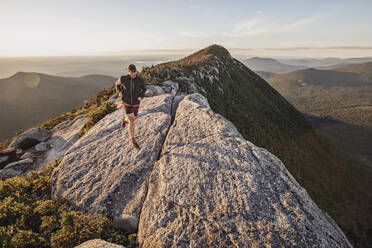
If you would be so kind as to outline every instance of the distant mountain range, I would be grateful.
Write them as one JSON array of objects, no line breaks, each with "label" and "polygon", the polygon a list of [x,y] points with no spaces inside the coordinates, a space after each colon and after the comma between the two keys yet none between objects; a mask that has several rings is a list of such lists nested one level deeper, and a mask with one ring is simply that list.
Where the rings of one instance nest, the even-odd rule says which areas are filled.
[{"label": "distant mountain range", "polygon": [[94,94],[103,89],[110,86],[114,83],[115,78],[109,76],[99,75],[91,75],[80,77],[61,77],[44,74],[29,72],[19,72],[8,78],[0,79],[0,114],[1,118],[0,127],[0,139],[5,139],[14,136],[17,132],[30,127],[53,116],[69,111],[83,104],[85,100],[90,99]]},{"label": "distant mountain range", "polygon": [[243,61],[245,65],[254,71],[261,71],[274,73],[287,72],[303,68],[306,68],[303,66],[291,65],[279,62],[277,60],[270,58],[252,57],[254,58],[247,59]]},{"label": "distant mountain range", "polygon": [[0,78],[10,77],[11,76],[19,71],[30,71],[58,76],[77,77],[94,74],[107,75],[117,77],[124,73],[127,65],[132,63],[136,64],[138,71],[145,65],[149,66],[176,58],[181,56],[161,55],[163,56],[151,55],[113,55],[111,56],[68,56],[46,57],[30,57],[0,58]]},{"label": "distant mountain range", "polygon": [[350,64],[354,64],[363,63],[367,62],[372,61],[372,57],[350,58],[343,59],[341,58],[335,58],[331,57],[329,58],[313,58],[291,59],[277,59],[277,61],[290,65],[300,66],[311,67],[322,69],[327,69],[339,67]]},{"label": "distant mountain range", "polygon": [[246,59],[241,61],[253,71],[260,73],[261,75],[268,76],[264,73],[284,73],[296,70],[307,68],[328,69],[335,68],[351,64],[362,63],[372,61],[372,57],[356,58],[340,59],[342,58],[329,58],[317,59],[313,58],[293,59],[279,59],[256,57]]},{"label": "distant mountain range", "polygon": [[328,70],[321,70],[312,68],[299,70],[288,73],[271,75],[266,78],[269,83],[292,104],[298,109],[309,115],[314,125],[318,127],[341,146],[346,152],[365,164],[372,166],[372,66],[372,62],[366,63],[354,64]]}]

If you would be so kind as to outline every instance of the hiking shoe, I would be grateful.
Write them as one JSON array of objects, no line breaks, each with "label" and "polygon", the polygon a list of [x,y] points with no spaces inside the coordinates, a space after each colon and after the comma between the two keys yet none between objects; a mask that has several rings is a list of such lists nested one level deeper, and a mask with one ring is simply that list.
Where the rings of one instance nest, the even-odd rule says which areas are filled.
[{"label": "hiking shoe", "polygon": [[139,150],[140,148],[140,147],[136,141],[134,140],[136,139],[132,139],[132,143],[133,147]]},{"label": "hiking shoe", "polygon": [[126,124],[127,123],[128,123],[127,119],[126,121],[125,118],[123,118],[122,121],[121,127],[124,128],[125,128]]}]

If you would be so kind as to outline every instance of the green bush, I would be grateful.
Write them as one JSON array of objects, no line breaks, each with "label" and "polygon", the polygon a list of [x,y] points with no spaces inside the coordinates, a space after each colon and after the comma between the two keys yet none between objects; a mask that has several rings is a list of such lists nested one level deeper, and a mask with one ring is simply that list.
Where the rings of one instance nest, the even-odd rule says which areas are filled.
[{"label": "green bush", "polygon": [[50,176],[53,170],[59,163],[61,159],[55,159],[40,171],[32,172],[25,176],[19,176],[0,181],[0,241],[1,247],[13,248],[14,247],[73,247],[88,240],[97,238],[129,247],[135,247],[136,238],[136,234],[128,235],[121,230],[114,227],[111,220],[105,216],[98,214],[92,215],[88,215],[74,209],[61,199],[51,199],[51,185]]},{"label": "green bush", "polygon": [[85,124],[79,132],[80,137],[82,136],[93,126],[106,115],[116,110],[116,106],[113,104],[107,103],[104,105],[102,105],[94,110],[88,113],[88,117]]}]

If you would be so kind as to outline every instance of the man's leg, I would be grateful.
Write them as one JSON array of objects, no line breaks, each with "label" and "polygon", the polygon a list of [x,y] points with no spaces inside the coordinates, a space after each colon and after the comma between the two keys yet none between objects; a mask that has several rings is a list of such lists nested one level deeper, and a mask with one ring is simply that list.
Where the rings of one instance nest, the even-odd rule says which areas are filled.
[{"label": "man's leg", "polygon": [[141,149],[137,142],[136,143],[134,132],[135,132],[134,128],[135,130],[135,125],[136,115],[134,113],[130,113],[132,114],[128,115],[129,121],[129,131],[130,133],[133,146],[137,149]]},{"label": "man's leg", "polygon": [[135,133],[135,123],[136,115],[135,117],[134,113],[130,113],[128,116],[129,122],[129,132],[132,139],[135,138],[134,131]]},{"label": "man's leg", "polygon": [[129,123],[128,115],[129,113],[129,109],[127,109],[127,107],[123,105],[123,115],[121,127],[123,128],[125,127],[127,123]]}]

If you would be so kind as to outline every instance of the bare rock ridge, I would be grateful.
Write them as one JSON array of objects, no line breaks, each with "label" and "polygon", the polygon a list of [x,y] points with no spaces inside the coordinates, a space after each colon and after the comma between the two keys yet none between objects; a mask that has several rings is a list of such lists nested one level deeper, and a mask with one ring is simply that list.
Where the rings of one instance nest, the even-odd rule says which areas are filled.
[{"label": "bare rock ridge", "polygon": [[211,110],[206,99],[200,94],[187,95],[179,104],[174,121],[167,135],[160,158],[155,164],[150,177],[148,193],[141,212],[138,234],[138,239],[141,247],[259,247],[267,245],[274,247],[350,247],[350,244],[340,229],[330,217],[319,209],[306,192],[290,174],[280,160],[264,148],[258,147],[243,138],[231,122]]},{"label": "bare rock ridge", "polygon": [[259,247],[263,246],[280,247],[352,247],[341,230],[330,217],[319,209],[306,192],[289,173],[281,161],[268,151],[244,139],[232,123],[220,115],[212,111],[206,98],[197,92],[186,96],[167,94],[144,98],[136,123],[136,136],[143,148],[137,152],[130,146],[128,130],[120,128],[122,108],[106,116],[95,125],[68,150],[59,166],[52,173],[53,195],[62,197],[84,210],[91,212],[101,211],[114,218],[115,223],[128,231],[138,231],[138,242],[140,247]]},{"label": "bare rock ridge", "polygon": [[134,232],[138,224],[138,218],[147,190],[147,181],[153,165],[158,158],[166,133],[171,123],[171,107],[173,95],[165,94],[153,97],[144,98],[136,122],[136,137],[142,148],[138,153],[131,145],[128,129],[121,129],[121,120],[123,116],[123,109],[118,110],[106,116],[95,125],[67,151],[60,165],[53,171],[52,178],[54,195],[65,198],[78,207],[93,212],[101,211],[112,217],[117,225],[130,232]]}]

